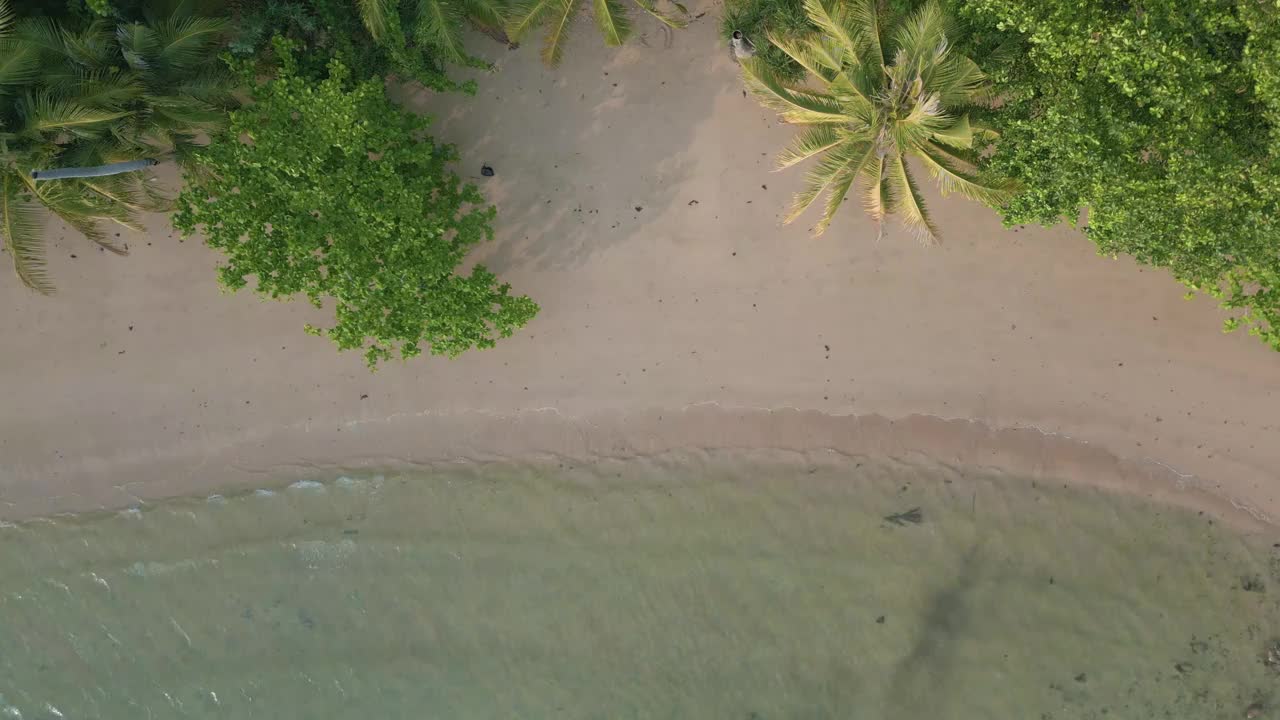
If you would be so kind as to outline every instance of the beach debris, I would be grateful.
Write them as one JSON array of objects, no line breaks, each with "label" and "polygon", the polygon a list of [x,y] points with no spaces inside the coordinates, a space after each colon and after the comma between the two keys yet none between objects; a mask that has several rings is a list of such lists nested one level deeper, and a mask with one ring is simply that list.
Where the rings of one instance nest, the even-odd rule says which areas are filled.
[{"label": "beach debris", "polygon": [[1087,673],[1080,673],[1074,677],[1075,682],[1080,683],[1087,683]]},{"label": "beach debris", "polygon": [[730,45],[733,54],[736,59],[741,60],[749,59],[755,55],[756,49],[751,40],[747,38],[740,30],[734,30],[731,36]]},{"label": "beach debris", "polygon": [[1179,662],[1175,663],[1175,670],[1181,674],[1186,674],[1191,672],[1194,668],[1193,664],[1186,662]]},{"label": "beach debris", "polygon": [[923,522],[923,515],[921,507],[916,507],[905,511],[884,516],[884,520],[891,524],[898,526],[903,526],[909,524],[919,524]]},{"label": "beach debris", "polygon": [[886,616],[882,615],[881,615],[876,618],[876,623],[879,624],[885,624],[886,618]]},{"label": "beach debris", "polygon": [[1274,639],[1268,645],[1264,652],[1262,660],[1264,665],[1273,671],[1280,672],[1280,639]]},{"label": "beach debris", "polygon": [[1255,702],[1247,707],[1244,714],[1244,717],[1251,720],[1262,717],[1265,710],[1264,705],[1260,702]]},{"label": "beach debris", "polygon": [[1258,575],[1252,575],[1250,576],[1245,576],[1241,578],[1241,589],[1247,592],[1265,593],[1265,585]]},{"label": "beach debris", "polygon": [[481,175],[485,177],[492,177],[496,174],[493,168],[487,164],[483,164],[481,170]]}]

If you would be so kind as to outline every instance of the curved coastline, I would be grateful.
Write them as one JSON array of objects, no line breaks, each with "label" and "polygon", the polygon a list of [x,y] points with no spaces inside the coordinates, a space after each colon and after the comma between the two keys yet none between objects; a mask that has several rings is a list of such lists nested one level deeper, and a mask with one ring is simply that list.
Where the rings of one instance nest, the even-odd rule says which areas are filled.
[{"label": "curved coastline", "polygon": [[309,425],[277,429],[268,437],[234,443],[194,456],[177,451],[97,463],[92,470],[114,478],[110,483],[79,483],[91,492],[53,497],[42,494],[38,484],[8,491],[0,519],[21,521],[56,514],[117,510],[179,497],[238,493],[312,479],[329,480],[345,474],[412,473],[461,464],[572,462],[582,463],[705,451],[784,451],[797,460],[815,454],[842,457],[851,464],[860,458],[922,464],[945,469],[961,480],[969,472],[1104,489],[1156,503],[1207,512],[1245,531],[1274,530],[1274,515],[1258,499],[1225,493],[1205,480],[1149,458],[1123,458],[1098,445],[1032,427],[991,428],[978,421],[919,414],[897,419],[876,415],[833,415],[813,410],[728,408],[715,403],[699,403],[679,409],[572,417],[551,408],[508,414],[482,412],[400,413],[388,417],[352,419],[322,433]]}]

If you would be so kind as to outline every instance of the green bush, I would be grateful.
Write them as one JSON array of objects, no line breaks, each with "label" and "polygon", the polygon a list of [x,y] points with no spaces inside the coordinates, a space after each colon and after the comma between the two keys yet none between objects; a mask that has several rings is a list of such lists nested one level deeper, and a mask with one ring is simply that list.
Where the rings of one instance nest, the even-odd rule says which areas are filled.
[{"label": "green bush", "polygon": [[194,159],[199,167],[185,174],[187,186],[178,199],[174,225],[187,236],[202,230],[206,243],[227,256],[218,276],[225,287],[236,291],[254,282],[257,293],[273,298],[305,297],[318,308],[331,304],[336,318],[330,328],[307,327],[309,332],[329,337],[341,349],[362,349],[369,367],[397,356],[407,359],[425,352],[452,356],[474,347],[491,347],[497,338],[509,336],[535,315],[538,306],[527,297],[516,297],[481,265],[464,274],[457,272],[468,250],[491,237],[494,213],[474,186],[462,183],[447,165],[457,158],[451,146],[435,144],[425,132],[429,121],[388,101],[382,80],[351,81],[348,70],[335,59],[328,78],[318,82],[299,76],[287,41],[278,38],[274,46],[281,65],[274,78],[253,88],[251,105],[232,113],[228,130],[215,134]]},{"label": "green bush", "polygon": [[1143,262],[1166,268],[1190,288],[1214,296],[1236,313],[1226,327],[1247,327],[1274,348],[1280,349],[1280,150],[1277,131],[1280,114],[1280,9],[1257,0],[1152,0],[1132,4],[1102,0],[962,0],[962,12],[975,29],[974,37],[991,48],[985,65],[1003,101],[988,120],[1001,134],[985,166],[986,176],[1016,181],[1023,189],[1002,211],[1007,223],[1077,221],[1083,208],[1088,208],[1087,232],[1103,253],[1128,253]]}]

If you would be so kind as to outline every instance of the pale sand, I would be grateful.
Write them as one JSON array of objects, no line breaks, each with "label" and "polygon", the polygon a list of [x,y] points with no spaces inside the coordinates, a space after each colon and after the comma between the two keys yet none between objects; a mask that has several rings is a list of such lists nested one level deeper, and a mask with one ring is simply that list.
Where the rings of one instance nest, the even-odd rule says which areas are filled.
[{"label": "pale sand", "polygon": [[[542,314],[523,332],[494,349],[454,359],[418,359],[368,374],[359,357],[301,333],[304,321],[326,317],[304,306],[220,294],[212,271],[218,257],[194,241],[179,245],[163,218],[153,218],[151,235],[131,238],[132,257],[116,258],[59,229],[50,254],[59,295],[44,299],[3,278],[0,371],[0,516],[18,518],[273,482],[331,470],[468,458],[641,453],[680,447],[782,447],[893,455],[923,453],[958,466],[981,465],[1136,489],[1178,502],[1201,504],[1184,488],[1200,485],[1261,518],[1280,516],[1280,356],[1243,334],[1221,335],[1222,313],[1207,298],[1188,302],[1168,273],[1098,256],[1089,242],[1070,228],[1005,230],[988,209],[926,190],[946,244],[924,249],[894,227],[881,243],[853,198],[824,239],[809,239],[806,224],[780,228],[778,219],[803,172],[770,173],[773,156],[793,133],[744,94],[718,35],[717,7],[667,41],[652,21],[638,20],[638,38],[622,51],[607,50],[584,18],[558,71],[539,65],[535,41],[513,52],[483,41],[476,45],[500,66],[475,99],[410,97],[437,115],[436,135],[460,146],[462,175],[473,176],[499,208],[498,240],[476,255],[543,306]],[[495,166],[496,178],[479,177],[481,162]]]}]

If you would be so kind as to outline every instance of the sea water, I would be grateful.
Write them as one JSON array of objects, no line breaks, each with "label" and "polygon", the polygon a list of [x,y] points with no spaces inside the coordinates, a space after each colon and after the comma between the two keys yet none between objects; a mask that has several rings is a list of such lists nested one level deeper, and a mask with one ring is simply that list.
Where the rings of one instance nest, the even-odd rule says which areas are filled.
[{"label": "sea water", "polygon": [[759,452],[720,452],[586,463],[462,464],[406,474],[307,481],[241,495],[166,502],[113,514],[32,522],[0,527],[0,718],[823,718],[999,720],[1280,717],[1280,676],[1264,659],[1279,635],[1280,557],[1267,537],[1246,537],[1207,515],[1081,487],[916,462]]}]

